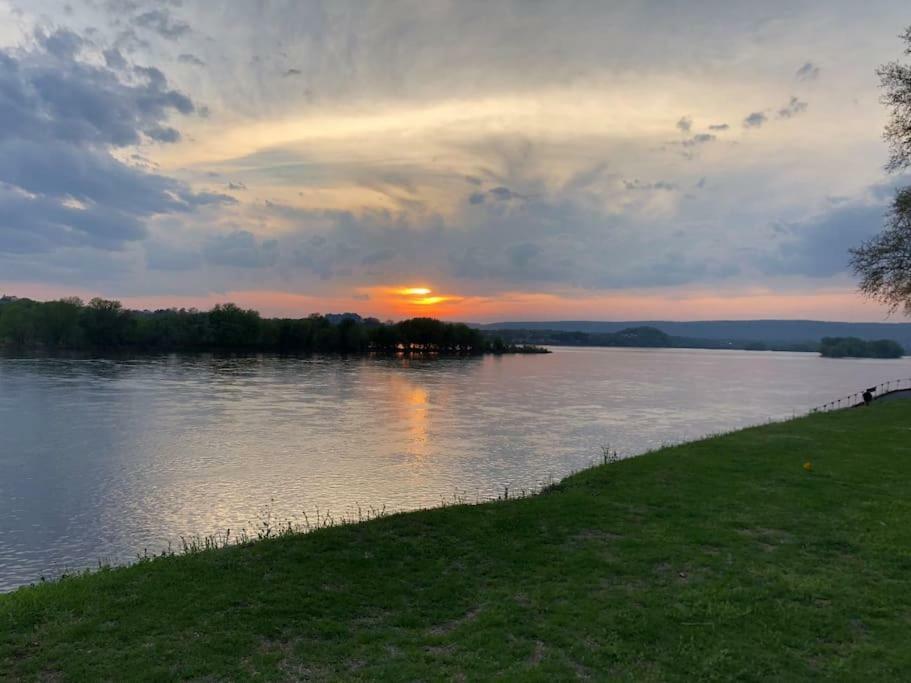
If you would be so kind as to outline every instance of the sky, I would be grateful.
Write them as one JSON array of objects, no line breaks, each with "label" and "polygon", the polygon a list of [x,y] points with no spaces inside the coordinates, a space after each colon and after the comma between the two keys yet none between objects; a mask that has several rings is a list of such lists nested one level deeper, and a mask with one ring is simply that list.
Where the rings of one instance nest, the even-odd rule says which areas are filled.
[{"label": "sky", "polygon": [[293,1],[0,0],[0,293],[45,299],[71,295],[115,297],[133,308],[200,307],[230,300],[275,316],[351,311],[387,319],[424,315],[465,321],[802,318],[869,321],[889,319],[885,309],[859,296],[847,252],[878,232],[895,187],[904,180],[883,171],[887,158],[876,66],[903,56],[899,34],[911,21],[906,1],[573,1],[371,0]]}]

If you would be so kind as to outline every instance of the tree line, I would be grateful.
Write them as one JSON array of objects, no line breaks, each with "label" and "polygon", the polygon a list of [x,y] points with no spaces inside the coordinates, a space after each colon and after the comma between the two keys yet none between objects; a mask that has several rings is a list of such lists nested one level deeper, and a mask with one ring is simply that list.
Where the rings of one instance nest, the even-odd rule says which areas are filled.
[{"label": "tree line", "polygon": [[541,345],[656,348],[736,349],[763,351],[781,351],[816,352],[820,346],[815,342],[769,342],[735,339],[714,339],[673,336],[652,326],[637,326],[623,329],[617,332],[596,332],[568,331],[548,329],[517,329],[509,328],[496,331],[506,342],[514,344],[519,343]]},{"label": "tree line", "polygon": [[653,347],[658,348],[674,346],[674,338],[655,327],[642,326],[628,328],[615,332],[596,332],[566,331],[550,329],[523,329],[507,328],[495,332],[509,343],[524,343],[569,346],[641,347]]},{"label": "tree line", "polygon": [[508,344],[498,337],[489,337],[463,323],[449,323],[425,317],[393,322],[382,322],[374,318],[362,318],[354,314],[328,315],[314,314],[304,318],[264,318],[255,310],[242,308],[233,303],[217,304],[209,312],[192,309],[165,309],[153,311],[126,310],[119,301],[96,298],[86,304],[76,297],[42,302],[24,298],[1,297],[0,302],[0,346],[34,350],[39,349],[85,351],[204,351],[215,350],[308,353],[423,352],[453,354],[507,353],[542,351],[536,348]]}]

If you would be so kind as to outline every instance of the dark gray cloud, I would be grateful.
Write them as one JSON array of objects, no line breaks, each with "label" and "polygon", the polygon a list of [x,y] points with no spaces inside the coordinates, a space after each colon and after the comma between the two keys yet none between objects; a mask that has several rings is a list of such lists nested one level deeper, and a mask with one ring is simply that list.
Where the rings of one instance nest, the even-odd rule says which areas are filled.
[{"label": "dark gray cloud", "polygon": [[393,249],[386,248],[371,252],[363,256],[360,262],[362,265],[369,266],[389,261],[395,258],[396,254]]},{"label": "dark gray cloud", "polygon": [[66,143],[45,144],[28,140],[0,140],[0,181],[27,194],[43,196],[63,201],[69,198],[86,204],[111,207],[140,216],[189,210],[193,204],[203,200],[204,195],[195,195],[179,182],[162,176],[148,173],[122,163],[106,152]]},{"label": "dark gray cloud", "polygon": [[127,81],[111,68],[98,66],[45,50],[37,49],[29,52],[0,51],[0,140],[15,138],[38,140],[58,140],[76,144],[123,146],[137,144],[148,131],[157,131],[171,111],[189,115],[196,108],[188,96],[168,86],[167,80],[159,69],[135,67],[133,80]]},{"label": "dark gray cloud", "polygon": [[88,246],[100,249],[113,250],[119,249],[124,243],[144,238],[147,234],[144,224],[133,214],[115,207],[79,204],[74,201],[45,196],[31,196],[7,187],[0,187],[0,252],[15,253],[47,253],[63,247]]},{"label": "dark gray cloud", "polygon": [[791,118],[803,112],[807,109],[808,105],[806,102],[799,100],[796,96],[792,96],[789,101],[785,106],[778,110],[778,118]]},{"label": "dark gray cloud", "polygon": [[762,126],[767,120],[767,115],[762,112],[753,112],[743,119],[743,126],[746,128],[757,128]]},{"label": "dark gray cloud", "polygon": [[191,27],[184,21],[174,18],[166,8],[157,8],[140,13],[133,18],[133,24],[138,27],[154,32],[163,37],[170,40],[175,40],[191,32]]},{"label": "dark gray cloud", "polygon": [[178,62],[191,65],[198,66],[205,66],[206,64],[203,60],[196,56],[190,53],[183,53],[178,56]]},{"label": "dark gray cloud", "polygon": [[691,284],[695,282],[708,282],[728,279],[741,274],[741,266],[736,263],[719,260],[709,256],[698,256],[686,253],[685,249],[668,248],[658,251],[650,258],[616,273],[614,277],[605,276],[599,285],[610,287],[670,287]]},{"label": "dark gray cloud", "polygon": [[175,193],[186,210],[194,210],[194,209],[208,206],[227,205],[235,204],[236,200],[230,196],[219,193],[209,192],[192,192],[183,185],[181,183],[181,189]]},{"label": "dark gray cloud", "polygon": [[795,73],[795,78],[800,81],[812,81],[817,79],[820,74],[820,68],[811,62],[807,62],[799,68]]},{"label": "dark gray cloud", "polygon": [[114,46],[119,50],[132,54],[141,50],[145,50],[151,47],[150,43],[146,39],[140,38],[135,29],[131,28],[125,28],[117,32]]},{"label": "dark gray cloud", "polygon": [[107,62],[121,69],[124,65],[109,51],[102,66],[78,58],[85,41],[68,31],[59,31],[50,35],[39,34],[32,50],[0,50],[0,251],[43,252],[86,246],[114,251],[146,237],[146,220],[164,213],[189,213],[203,206],[234,201],[223,195],[194,193],[184,183],[122,163],[110,153],[111,148],[128,146],[147,138],[170,144],[180,138],[177,130],[165,123],[170,112],[191,113],[195,108],[188,96],[169,88],[165,76],[158,69],[134,68],[126,81]]},{"label": "dark gray cloud", "polygon": [[[116,16],[121,16],[128,17],[150,4],[144,0],[104,0],[100,4],[109,15]],[[158,0],[157,5],[161,6],[173,4],[174,0]],[[181,0],[176,0],[179,5]]]},{"label": "dark gray cloud", "polygon": [[776,229],[780,242],[770,253],[760,258],[760,266],[765,273],[776,275],[799,275],[817,278],[828,277],[849,271],[849,250],[876,234],[882,228],[886,209],[884,204],[855,204],[841,205],[829,212],[807,222],[779,225]]},{"label": "dark gray cloud", "polygon": [[721,124],[713,124],[708,126],[709,130],[716,131],[726,131],[731,127],[726,123]]},{"label": "dark gray cloud", "polygon": [[504,186],[499,186],[488,190],[488,195],[499,201],[508,201],[512,199],[525,199],[524,195],[515,192]]},{"label": "dark gray cloud", "polygon": [[693,147],[715,141],[717,139],[715,135],[706,133],[700,133],[681,142],[682,147]]},{"label": "dark gray cloud", "polygon": [[[672,149],[676,149],[684,159],[691,160],[695,159],[700,148],[717,140],[717,136],[710,133],[698,133],[690,137],[680,140],[667,142],[666,145]],[[665,146],[660,149],[666,149]]]},{"label": "dark gray cloud", "polygon": [[632,191],[644,191],[653,190],[674,191],[678,189],[677,184],[665,181],[649,182],[643,182],[638,179],[631,180],[625,180],[623,181],[625,189]]},{"label": "dark gray cloud", "polygon": [[158,142],[167,143],[173,143],[178,142],[181,138],[179,131],[172,127],[166,126],[154,126],[143,132],[150,138]]},{"label": "dark gray cloud", "polygon": [[182,272],[195,270],[201,263],[201,256],[193,250],[175,247],[155,241],[148,241],[143,244],[146,265],[149,270],[171,272]]},{"label": "dark gray cloud", "polygon": [[227,186],[228,190],[241,191],[248,189],[245,184],[241,182],[229,182]]},{"label": "dark gray cloud", "polygon": [[111,48],[103,51],[103,56],[107,67],[116,70],[124,70],[128,67],[128,63],[118,48]]},{"label": "dark gray cloud", "polygon": [[526,242],[510,246],[507,251],[508,256],[514,267],[521,269],[526,269],[534,265],[534,261],[541,255],[542,251],[541,247],[536,244]]},{"label": "dark gray cloud", "polygon": [[469,203],[475,205],[479,205],[488,201],[501,202],[527,199],[527,196],[514,191],[504,186],[497,186],[484,192],[474,192],[469,197]]},{"label": "dark gray cloud", "polygon": [[284,77],[297,76],[302,74],[302,71],[298,69],[294,68],[291,68],[286,70],[283,74]]},{"label": "dark gray cloud", "polygon": [[213,265],[241,268],[261,268],[275,265],[278,257],[278,242],[274,240],[259,240],[250,232],[243,230],[239,230],[228,234],[211,237],[203,248],[203,255],[206,261]]},{"label": "dark gray cloud", "polygon": [[684,116],[679,119],[675,125],[677,129],[684,133],[689,133],[692,127],[693,122],[691,117],[688,116]]},{"label": "dark gray cloud", "polygon": [[36,42],[48,53],[61,60],[73,59],[76,55],[83,47],[85,43],[82,37],[70,31],[64,30],[55,31],[51,33],[46,33],[39,29],[35,33]]},{"label": "dark gray cloud", "polygon": [[35,251],[31,252],[5,252],[0,248],[0,271],[6,280],[41,281],[84,287],[89,276],[93,283],[118,288],[133,274],[132,268],[133,264],[128,255],[122,252],[98,249],[91,246],[75,246],[59,248],[52,252]]},{"label": "dark gray cloud", "polygon": [[589,189],[605,176],[608,166],[606,162],[598,162],[586,168],[584,167],[573,174],[565,183],[562,189],[566,192],[570,192]]}]

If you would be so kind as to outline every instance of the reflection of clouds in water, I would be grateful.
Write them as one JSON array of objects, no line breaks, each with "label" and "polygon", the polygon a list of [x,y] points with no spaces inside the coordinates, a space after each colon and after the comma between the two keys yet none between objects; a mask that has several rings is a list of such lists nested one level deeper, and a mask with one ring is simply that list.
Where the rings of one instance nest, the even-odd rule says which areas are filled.
[{"label": "reflection of clouds in water", "polygon": [[439,504],[459,493],[471,500],[538,486],[596,461],[605,442],[625,456],[674,441],[791,414],[863,387],[909,373],[911,360],[832,361],[805,354],[623,349],[560,349],[552,355],[470,358],[310,358],[175,356],[126,361],[0,360],[0,541],[0,588],[63,567],[93,566],[99,557],[129,562],[143,547],[156,552],[182,535],[254,528],[265,505],[275,520],[301,519],[303,511],[356,511],[356,507],[402,509]]}]

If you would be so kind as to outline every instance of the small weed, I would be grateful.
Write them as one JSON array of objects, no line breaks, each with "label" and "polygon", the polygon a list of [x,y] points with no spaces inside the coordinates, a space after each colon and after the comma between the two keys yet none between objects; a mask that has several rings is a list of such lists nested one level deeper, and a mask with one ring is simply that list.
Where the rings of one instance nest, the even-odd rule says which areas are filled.
[{"label": "small weed", "polygon": [[602,458],[602,465],[612,464],[618,462],[620,458],[616,449],[612,449],[608,443],[601,446]]}]

